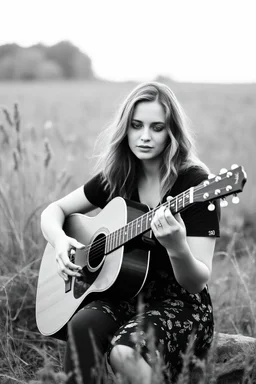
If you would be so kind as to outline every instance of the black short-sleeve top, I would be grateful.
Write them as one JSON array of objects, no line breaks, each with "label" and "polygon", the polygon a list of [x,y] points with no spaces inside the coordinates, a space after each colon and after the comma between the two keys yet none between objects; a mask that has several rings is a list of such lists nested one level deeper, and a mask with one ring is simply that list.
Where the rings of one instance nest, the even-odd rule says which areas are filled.
[{"label": "black short-sleeve top", "polygon": [[[220,209],[218,201],[214,202],[216,210],[210,212],[208,209],[209,202],[199,202],[193,204],[180,213],[185,224],[187,236],[219,237],[220,235],[219,223],[220,217]],[[165,197],[170,196],[174,197],[193,186],[196,186],[208,178],[206,171],[199,167],[192,167],[187,170],[180,173],[172,187]],[[102,184],[102,178],[100,173],[89,180],[84,186],[84,193],[88,200],[95,206],[103,209],[108,202],[109,195],[108,190],[105,190]],[[135,188],[131,197],[132,200],[140,202],[137,188]]]}]

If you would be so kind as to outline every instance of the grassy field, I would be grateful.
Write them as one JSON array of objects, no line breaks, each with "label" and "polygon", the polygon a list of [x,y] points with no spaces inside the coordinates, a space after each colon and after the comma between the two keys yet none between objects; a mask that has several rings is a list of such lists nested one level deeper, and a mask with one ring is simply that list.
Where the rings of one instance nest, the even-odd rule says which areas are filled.
[{"label": "grassy field", "polygon": [[[4,384],[25,383],[36,378],[38,369],[44,365],[45,356],[49,357],[57,371],[61,371],[63,343],[41,337],[36,328],[34,315],[35,295],[39,264],[45,244],[39,228],[39,219],[42,209],[50,202],[84,183],[90,176],[90,171],[94,162],[92,155],[93,146],[96,136],[107,126],[117,107],[135,84],[131,83],[86,82],[58,83],[0,83],[0,221],[1,225],[0,256],[0,382]],[[219,332],[240,333],[256,337],[256,314],[254,297],[255,287],[255,249],[256,227],[254,221],[256,202],[255,190],[256,176],[253,165],[256,139],[256,85],[208,85],[175,83],[170,85],[186,111],[197,139],[199,154],[215,174],[222,168],[229,168],[234,162],[245,167],[248,179],[238,205],[230,205],[222,210],[221,229],[222,235],[217,244],[210,289],[215,310],[216,327]],[[61,382],[61,373],[59,378],[49,379],[45,383]],[[44,379],[38,379],[40,384]]]}]

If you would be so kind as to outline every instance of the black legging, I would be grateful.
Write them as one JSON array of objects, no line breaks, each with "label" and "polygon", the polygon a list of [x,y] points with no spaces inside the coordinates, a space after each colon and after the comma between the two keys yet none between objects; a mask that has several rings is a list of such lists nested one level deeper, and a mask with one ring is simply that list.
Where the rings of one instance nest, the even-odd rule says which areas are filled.
[{"label": "black legging", "polygon": [[[95,357],[94,348],[92,344],[92,340],[89,329],[91,331],[98,351],[102,357],[107,350],[110,341],[115,332],[119,328],[119,324],[112,319],[112,317],[102,312],[91,309],[85,308],[76,313],[69,323],[70,330],[74,340],[74,346],[77,352],[79,362],[79,366],[83,379],[83,383],[87,384],[91,384],[95,381],[92,378],[91,372],[96,362]],[[69,339],[67,343],[64,361],[64,369],[67,374],[72,371],[72,374],[68,381],[68,384],[77,384],[78,382],[75,377],[72,350]]]}]

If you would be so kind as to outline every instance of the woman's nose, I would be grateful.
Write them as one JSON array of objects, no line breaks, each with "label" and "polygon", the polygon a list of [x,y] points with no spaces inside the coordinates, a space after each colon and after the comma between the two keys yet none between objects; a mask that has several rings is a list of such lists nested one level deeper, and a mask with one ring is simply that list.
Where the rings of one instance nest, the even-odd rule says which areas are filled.
[{"label": "woman's nose", "polygon": [[145,126],[142,132],[141,139],[141,140],[146,141],[150,140],[150,132],[148,128],[146,127]]}]

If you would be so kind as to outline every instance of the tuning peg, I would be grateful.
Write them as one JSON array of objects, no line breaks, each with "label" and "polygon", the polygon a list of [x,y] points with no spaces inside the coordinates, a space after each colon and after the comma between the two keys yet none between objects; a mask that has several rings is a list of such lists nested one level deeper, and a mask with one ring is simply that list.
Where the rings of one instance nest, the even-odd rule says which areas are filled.
[{"label": "tuning peg", "polygon": [[223,208],[228,206],[228,201],[224,198],[222,198],[220,202],[220,206]]},{"label": "tuning peg", "polygon": [[208,177],[208,179],[212,179],[216,177],[217,176],[213,174],[209,174]]},{"label": "tuning peg", "polygon": [[232,163],[231,170],[233,170],[239,167],[238,166],[237,164],[233,164]]},{"label": "tuning peg", "polygon": [[232,203],[234,204],[238,204],[240,200],[238,196],[236,195],[238,194],[234,194],[232,199]]},{"label": "tuning peg", "polygon": [[227,172],[228,170],[226,168],[222,168],[219,173],[220,174],[228,173]]},{"label": "tuning peg", "polygon": [[212,203],[211,202],[208,206],[208,210],[210,211],[214,211],[215,209],[215,205]]}]

